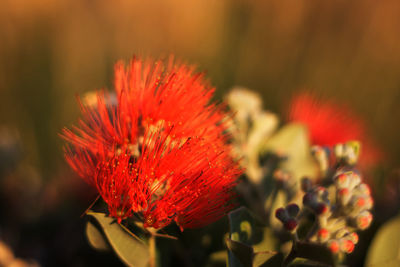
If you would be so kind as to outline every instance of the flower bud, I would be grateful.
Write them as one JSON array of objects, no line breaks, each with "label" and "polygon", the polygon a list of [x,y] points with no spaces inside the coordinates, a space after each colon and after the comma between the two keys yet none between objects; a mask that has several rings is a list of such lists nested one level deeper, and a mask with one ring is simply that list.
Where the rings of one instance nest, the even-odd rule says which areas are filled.
[{"label": "flower bud", "polygon": [[328,213],[329,209],[328,205],[327,205],[324,203],[319,203],[315,206],[314,210],[317,215],[324,215]]},{"label": "flower bud", "polygon": [[287,220],[284,224],[284,228],[289,231],[292,231],[296,229],[298,225],[297,220],[293,218],[291,218]]},{"label": "flower bud", "polygon": [[328,242],[328,240],[330,236],[330,232],[325,228],[321,228],[317,233],[317,237],[319,242],[321,243],[325,243],[327,240]]},{"label": "flower bud", "polygon": [[371,191],[369,186],[366,184],[364,183],[360,183],[362,184],[358,185],[357,190],[362,194],[367,195],[371,195]]},{"label": "flower bud", "polygon": [[341,239],[339,245],[340,243],[340,250],[348,254],[352,253],[354,249],[355,245],[354,244],[351,240],[345,239]]},{"label": "flower bud", "polygon": [[357,163],[359,156],[360,147],[360,143],[356,141],[352,141],[344,144],[339,144],[335,145],[334,150],[335,157],[336,157],[338,161],[341,161],[349,165],[353,165]]},{"label": "flower bud", "polygon": [[363,230],[367,228],[368,228],[372,221],[373,216],[372,215],[369,211],[362,211],[356,218],[356,224],[359,229]]},{"label": "flower bud", "polygon": [[350,233],[348,236],[349,240],[350,240],[355,244],[357,244],[359,240],[359,238],[357,234],[358,233],[352,232],[354,233]]},{"label": "flower bud", "polygon": [[372,198],[369,196],[361,196],[356,199],[355,203],[357,207],[358,208],[363,210],[366,209],[371,209],[373,204]]},{"label": "flower bud", "polygon": [[351,205],[353,209],[353,213],[357,214],[359,212],[365,210],[371,209],[373,205],[373,201],[371,197],[369,196],[361,195],[357,195],[359,196],[353,196],[350,201],[350,205]]},{"label": "flower bud", "polygon": [[345,145],[345,160],[347,164],[351,165],[355,165],[357,162],[359,157],[360,151],[360,143],[356,141],[350,141],[352,142],[347,142]]},{"label": "flower bud", "polygon": [[359,173],[355,172],[350,172],[351,174],[349,176],[350,180],[349,178],[349,185],[348,185],[350,189],[352,189],[359,185],[361,182],[361,177]]},{"label": "flower bud", "polygon": [[342,206],[346,206],[347,205],[349,201],[351,196],[350,192],[348,188],[342,188],[337,191],[337,197],[338,201]]},{"label": "flower bud", "polygon": [[303,204],[306,206],[311,208],[317,204],[317,199],[316,195],[312,192],[310,192],[306,193],[303,197]]},{"label": "flower bud", "polygon": [[334,147],[334,154],[337,159],[341,159],[344,155],[344,145],[342,144],[336,144]]},{"label": "flower bud", "polygon": [[335,183],[338,188],[347,188],[349,184],[349,172],[343,172],[345,173],[340,173],[340,174],[334,177],[334,179]]},{"label": "flower bud", "polygon": [[314,157],[318,164],[320,169],[323,173],[327,171],[329,166],[329,150],[319,146],[313,146],[311,150],[312,152],[313,157]]},{"label": "flower bud", "polygon": [[368,196],[366,202],[367,202],[366,205],[366,209],[372,209],[373,205],[374,205],[374,201],[372,197],[370,196]]},{"label": "flower bud", "polygon": [[289,216],[293,218],[297,216],[300,210],[299,206],[297,204],[293,203],[286,206],[287,213],[288,211]]},{"label": "flower bud", "polygon": [[339,242],[335,240],[332,240],[328,242],[328,247],[331,251],[333,254],[337,254],[338,253],[340,249]]},{"label": "flower bud", "polygon": [[287,209],[281,208],[280,208],[275,211],[275,217],[281,221],[283,223],[285,223],[289,218],[289,216],[286,210]]},{"label": "flower bud", "polygon": [[318,197],[323,199],[327,199],[328,197],[328,192],[325,187],[321,186],[319,186],[315,188],[315,191]]}]

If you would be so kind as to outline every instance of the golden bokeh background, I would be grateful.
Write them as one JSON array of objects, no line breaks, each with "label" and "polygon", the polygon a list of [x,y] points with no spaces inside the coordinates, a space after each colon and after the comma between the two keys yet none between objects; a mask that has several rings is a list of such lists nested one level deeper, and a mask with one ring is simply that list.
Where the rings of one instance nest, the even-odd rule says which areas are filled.
[{"label": "golden bokeh background", "polygon": [[211,82],[218,87],[217,94],[220,98],[231,86],[242,85],[263,93],[265,108],[278,112],[285,109],[284,105],[293,92],[305,88],[353,106],[354,110],[366,118],[371,132],[387,152],[392,160],[400,158],[400,144],[398,140],[400,111],[398,103],[400,99],[400,3],[396,0],[332,1],[259,1],[223,0],[191,1],[175,0],[135,1],[129,0],[107,1],[3,0],[0,9],[0,120],[2,125],[18,128],[27,149],[28,157],[42,166],[43,171],[56,168],[61,160],[61,143],[57,134],[64,125],[69,125],[77,119],[78,111],[74,95],[98,88],[112,87],[112,71],[114,62],[119,59],[127,60],[133,55],[157,57],[174,54],[179,58],[198,65],[200,70],[206,71]]}]

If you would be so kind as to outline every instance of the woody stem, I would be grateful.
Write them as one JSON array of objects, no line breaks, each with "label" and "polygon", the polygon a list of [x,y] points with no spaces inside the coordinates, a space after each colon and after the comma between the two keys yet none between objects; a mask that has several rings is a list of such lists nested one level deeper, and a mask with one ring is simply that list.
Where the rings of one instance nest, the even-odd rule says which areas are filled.
[{"label": "woody stem", "polygon": [[149,266],[152,267],[156,267],[156,237],[154,233],[152,233],[149,238],[149,257],[150,255],[149,262]]}]

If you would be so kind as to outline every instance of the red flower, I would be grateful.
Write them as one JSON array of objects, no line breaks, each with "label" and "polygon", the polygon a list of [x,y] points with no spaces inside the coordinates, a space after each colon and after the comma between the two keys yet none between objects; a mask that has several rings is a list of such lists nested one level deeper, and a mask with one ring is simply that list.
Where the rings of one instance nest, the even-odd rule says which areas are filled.
[{"label": "red flower", "polygon": [[63,137],[70,143],[66,147],[66,159],[73,169],[87,182],[96,188],[108,206],[110,215],[120,221],[135,214],[143,218],[144,227],[161,228],[175,221],[182,229],[206,225],[222,217],[232,206],[232,189],[236,183],[236,178],[241,172],[237,163],[230,158],[231,147],[227,143],[227,118],[221,107],[209,103],[214,91],[204,82],[201,74],[195,74],[192,68],[184,65],[174,64],[171,59],[165,66],[162,62],[144,61],[133,59],[127,69],[121,62],[115,66],[115,94],[98,93],[96,105],[81,105],[83,116],[78,127],[63,130]]},{"label": "red flower", "polygon": [[288,116],[289,121],[297,122],[305,124],[308,128],[312,144],[324,146],[332,146],[339,143],[356,140],[361,142],[362,146],[362,152],[360,156],[360,163],[366,165],[375,164],[382,158],[382,153],[373,143],[371,139],[366,132],[366,128],[362,119],[353,113],[351,109],[344,105],[330,101],[324,101],[309,93],[302,93],[293,97],[289,106],[290,108]]}]

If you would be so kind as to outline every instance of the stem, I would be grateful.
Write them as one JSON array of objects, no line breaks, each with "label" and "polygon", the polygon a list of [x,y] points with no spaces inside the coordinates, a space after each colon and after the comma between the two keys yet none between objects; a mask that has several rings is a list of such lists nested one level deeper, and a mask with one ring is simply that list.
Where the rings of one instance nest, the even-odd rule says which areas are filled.
[{"label": "stem", "polygon": [[319,227],[319,225],[317,221],[317,219],[313,224],[311,228],[307,234],[305,238],[306,241],[309,241],[312,236],[316,233]]},{"label": "stem", "polygon": [[154,235],[158,237],[160,237],[174,240],[178,240],[178,239],[177,237],[166,234],[162,234],[156,233]]},{"label": "stem", "polygon": [[81,218],[88,213],[88,212],[94,205],[98,200],[99,200],[100,196],[99,194],[96,198],[85,211],[85,212],[81,214],[80,218],[81,216]]},{"label": "stem", "polygon": [[291,250],[290,252],[283,261],[281,266],[284,267],[288,266],[296,257],[297,255],[297,243],[296,238],[298,238],[296,233],[296,237],[294,237]]},{"label": "stem", "polygon": [[150,254],[149,262],[149,266],[152,267],[156,267],[156,236],[152,233],[149,238],[149,256]]},{"label": "stem", "polygon": [[300,240],[298,236],[297,231],[295,231],[293,235],[294,243],[295,246],[296,244],[296,243],[300,241]]}]

